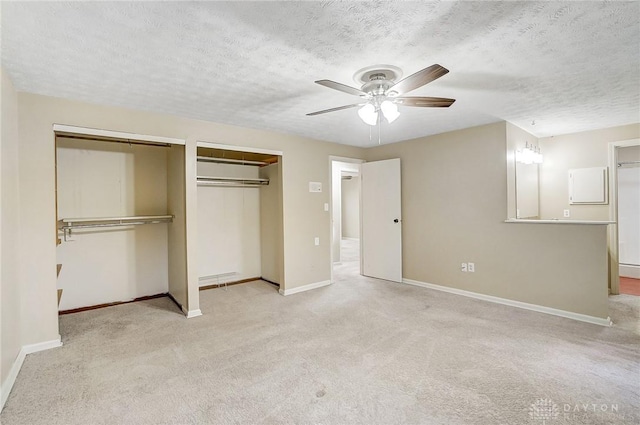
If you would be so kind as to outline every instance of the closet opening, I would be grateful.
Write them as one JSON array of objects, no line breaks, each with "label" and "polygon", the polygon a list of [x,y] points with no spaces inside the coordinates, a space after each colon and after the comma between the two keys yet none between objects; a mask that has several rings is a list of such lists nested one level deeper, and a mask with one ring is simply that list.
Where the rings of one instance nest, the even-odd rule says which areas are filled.
[{"label": "closet opening", "polygon": [[179,312],[186,307],[187,280],[185,273],[186,255],[173,251],[170,246],[185,235],[184,197],[185,179],[185,141],[152,137],[145,141],[143,136],[117,137],[104,134],[125,135],[120,133],[88,129],[57,131],[54,125],[55,136],[57,261],[58,265],[58,302],[60,314],[73,313],[118,304],[168,296],[177,306],[166,304],[167,311]]},{"label": "closet opening", "polygon": [[[246,149],[227,145],[217,145],[206,142],[197,142],[197,183],[198,283],[200,291],[204,290],[257,281],[276,289],[282,283],[283,267],[283,256],[281,152]],[[206,310],[206,301],[200,308]]]}]

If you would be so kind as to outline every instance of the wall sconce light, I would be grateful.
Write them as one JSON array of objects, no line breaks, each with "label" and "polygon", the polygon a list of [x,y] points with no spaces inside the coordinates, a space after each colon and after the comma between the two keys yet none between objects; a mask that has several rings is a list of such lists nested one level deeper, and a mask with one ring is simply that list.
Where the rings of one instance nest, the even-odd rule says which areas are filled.
[{"label": "wall sconce light", "polygon": [[527,141],[525,148],[520,150],[517,150],[516,155],[516,161],[525,164],[543,164],[544,158],[539,147],[532,145],[530,146]]}]

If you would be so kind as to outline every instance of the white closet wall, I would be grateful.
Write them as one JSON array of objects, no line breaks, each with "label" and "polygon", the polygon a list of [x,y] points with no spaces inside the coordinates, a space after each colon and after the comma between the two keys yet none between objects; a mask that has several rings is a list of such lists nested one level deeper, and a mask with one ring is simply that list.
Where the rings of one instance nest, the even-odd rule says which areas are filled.
[{"label": "white closet wall", "polygon": [[[58,218],[116,217],[122,216],[167,214],[167,148],[108,142],[77,140],[59,138],[57,142],[57,180]],[[167,223],[137,226],[73,230],[71,240],[62,242],[57,248],[57,260],[63,267],[58,280],[58,287],[64,290],[59,309],[64,310],[111,302],[128,300],[143,296],[168,292],[167,241]]]},{"label": "white closet wall", "polygon": [[[260,221],[260,187],[253,188],[233,187],[198,186],[198,231],[199,237],[198,262],[200,286],[234,281],[261,276]],[[197,176],[230,177],[259,178],[259,167],[249,166],[198,162]]]}]

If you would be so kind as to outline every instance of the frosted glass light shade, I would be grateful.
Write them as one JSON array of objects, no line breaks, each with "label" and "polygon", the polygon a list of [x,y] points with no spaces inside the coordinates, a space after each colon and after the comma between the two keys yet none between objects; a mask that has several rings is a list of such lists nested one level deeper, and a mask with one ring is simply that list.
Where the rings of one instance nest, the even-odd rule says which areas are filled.
[{"label": "frosted glass light shade", "polygon": [[360,108],[358,112],[361,119],[367,124],[373,126],[377,124],[378,117],[378,113],[376,112],[375,107],[371,104],[367,104]]},{"label": "frosted glass light shade", "polygon": [[398,111],[397,105],[390,101],[386,100],[381,103],[380,107],[384,116],[390,124],[397,119],[400,115]]}]

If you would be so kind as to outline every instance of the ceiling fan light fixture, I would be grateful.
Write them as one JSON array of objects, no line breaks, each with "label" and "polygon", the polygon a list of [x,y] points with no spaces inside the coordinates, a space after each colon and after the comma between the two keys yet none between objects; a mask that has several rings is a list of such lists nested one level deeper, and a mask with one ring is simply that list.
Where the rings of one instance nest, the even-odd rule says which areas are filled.
[{"label": "ceiling fan light fixture", "polygon": [[378,113],[375,108],[372,104],[368,103],[358,110],[358,114],[363,121],[367,124],[373,126],[377,124],[378,117]]},{"label": "ceiling fan light fixture", "polygon": [[380,104],[380,108],[384,116],[390,124],[398,118],[400,114],[398,111],[397,105],[389,100],[385,100]]}]

